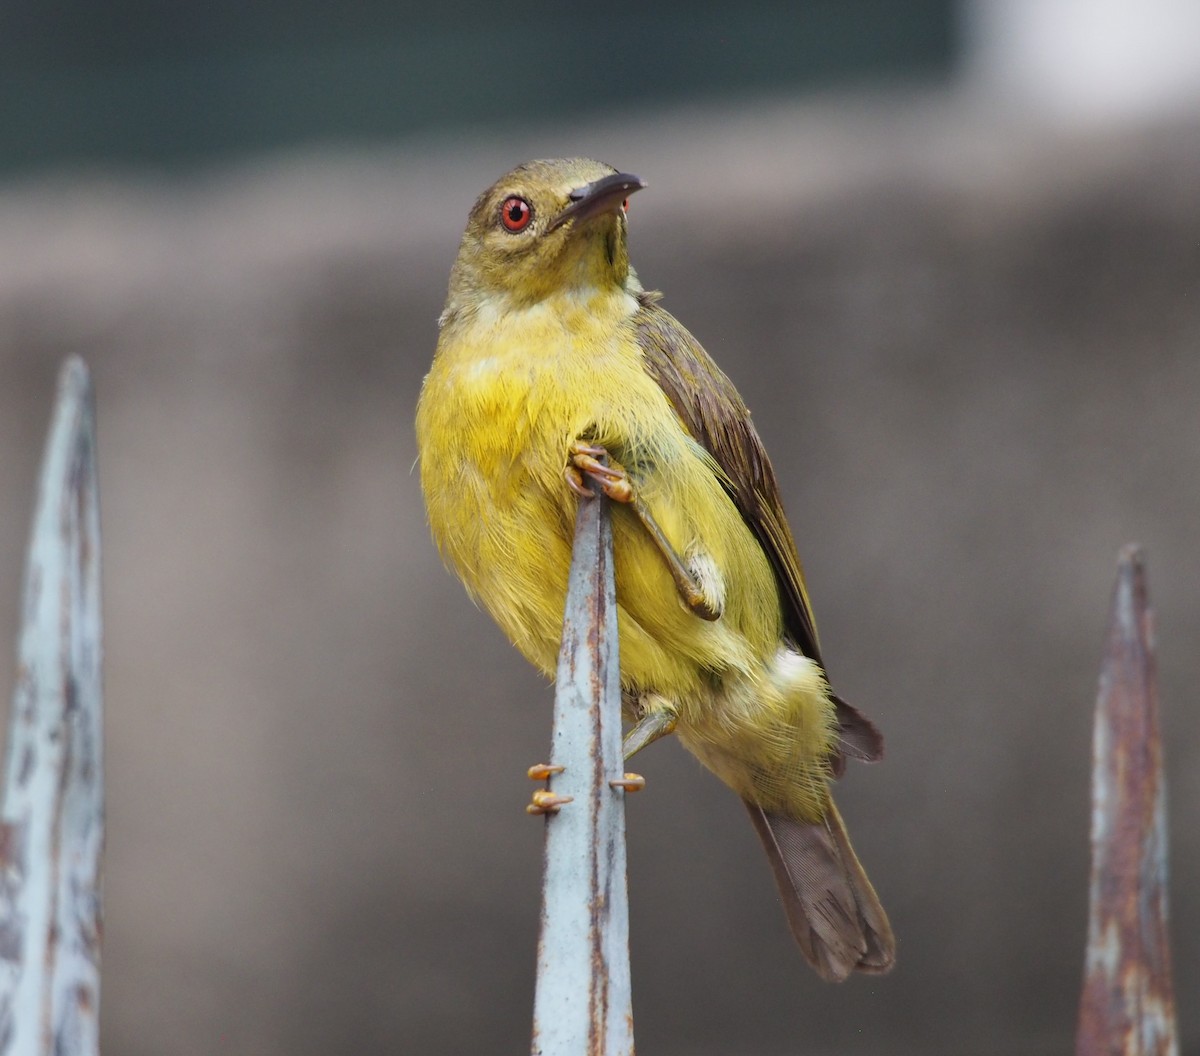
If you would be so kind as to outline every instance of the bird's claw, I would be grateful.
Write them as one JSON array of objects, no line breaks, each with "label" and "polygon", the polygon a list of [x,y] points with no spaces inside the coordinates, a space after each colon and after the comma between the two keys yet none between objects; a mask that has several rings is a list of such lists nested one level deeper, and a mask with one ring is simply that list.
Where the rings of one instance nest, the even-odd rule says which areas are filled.
[{"label": "bird's claw", "polygon": [[546,788],[534,791],[531,802],[525,808],[527,813],[534,816],[552,814],[557,813],[562,805],[572,802],[574,797],[557,795]]},{"label": "bird's claw", "polygon": [[636,792],[644,789],[646,783],[645,778],[641,775],[633,773],[625,773],[621,779],[610,781],[609,784],[611,788],[615,789],[619,788],[628,793]]},{"label": "bird's claw", "polygon": [[[573,797],[555,794],[548,788],[535,790],[530,803],[525,808],[528,814],[536,816],[557,813],[563,804],[572,802]],[[547,781],[553,776],[563,773],[566,769],[562,765],[539,763],[530,767],[527,772],[528,777],[535,781]]]},{"label": "bird's claw", "polygon": [[594,497],[595,492],[585,484],[585,477],[596,484],[609,499],[625,504],[634,502],[634,488],[624,469],[610,466],[603,460],[609,455],[605,448],[577,440],[569,446],[567,464],[564,470],[564,475],[569,487],[578,494],[585,497]]}]

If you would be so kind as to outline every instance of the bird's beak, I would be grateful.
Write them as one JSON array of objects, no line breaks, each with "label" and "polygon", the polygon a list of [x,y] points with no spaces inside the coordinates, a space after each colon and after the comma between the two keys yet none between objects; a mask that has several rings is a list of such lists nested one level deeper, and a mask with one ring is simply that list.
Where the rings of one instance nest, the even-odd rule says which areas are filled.
[{"label": "bird's beak", "polygon": [[548,226],[547,234],[569,221],[581,221],[606,211],[613,211],[621,205],[629,195],[647,186],[639,177],[624,173],[616,173],[575,189],[569,195],[571,202]]}]

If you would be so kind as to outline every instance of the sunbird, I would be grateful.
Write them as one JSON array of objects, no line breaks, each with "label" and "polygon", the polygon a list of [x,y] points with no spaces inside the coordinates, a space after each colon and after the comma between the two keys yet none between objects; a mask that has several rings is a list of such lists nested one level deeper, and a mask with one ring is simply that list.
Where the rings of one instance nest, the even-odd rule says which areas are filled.
[{"label": "sunbird", "polygon": [[884,972],[894,963],[895,941],[886,915],[852,848],[828,787],[850,757],[870,762],[882,757],[883,738],[868,719],[832,692],[826,677],[802,569],[767,454],[737,389],[689,332],[659,305],[661,294],[643,288],[627,256],[628,200],[644,181],[595,160],[574,159],[529,161],[503,176],[475,201],[453,266],[433,364],[423,383],[416,419],[420,477],[433,536],[444,558],[525,657],[552,679],[559,649],[577,503],[599,489],[611,499],[623,716],[632,725],[622,745],[627,756],[670,732],[744,801],[770,860],[791,931],[804,955],[823,978],[841,981],[853,971]]}]

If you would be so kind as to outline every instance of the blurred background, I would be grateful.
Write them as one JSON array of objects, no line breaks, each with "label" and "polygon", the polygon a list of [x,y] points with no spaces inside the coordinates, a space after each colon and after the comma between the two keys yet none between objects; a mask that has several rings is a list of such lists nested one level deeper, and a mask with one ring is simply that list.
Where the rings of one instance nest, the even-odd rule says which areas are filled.
[{"label": "blurred background", "polygon": [[[527,157],[589,154],[647,179],[630,215],[634,264],[740,385],[773,456],[806,565],[833,681],[887,733],[886,762],[847,773],[838,800],[902,942],[894,975],[822,985],[791,946],[766,865],[739,803],[672,743],[638,759],[650,787],[629,805],[635,1015],[640,1050],[661,1055],[1052,1053],[1071,1047],[1085,938],[1091,708],[1118,545],[1145,543],[1158,622],[1171,801],[1174,948],[1185,1050],[1200,1052],[1200,1026],[1187,996],[1200,988],[1200,782],[1195,691],[1200,675],[1200,10],[1192,0],[859,0],[496,8],[489,5],[193,3],[9,1],[0,12],[0,642],[13,643],[34,480],[58,363],[78,352],[93,366],[98,391],[105,579],[109,789],[103,1030],[109,1056],[524,1051],[530,1026],[543,826],[525,816],[527,766],[546,755],[551,694],[442,568],[424,527],[411,421],[458,237],[475,194]],[[0,649],[0,688],[13,684],[12,648]]]}]

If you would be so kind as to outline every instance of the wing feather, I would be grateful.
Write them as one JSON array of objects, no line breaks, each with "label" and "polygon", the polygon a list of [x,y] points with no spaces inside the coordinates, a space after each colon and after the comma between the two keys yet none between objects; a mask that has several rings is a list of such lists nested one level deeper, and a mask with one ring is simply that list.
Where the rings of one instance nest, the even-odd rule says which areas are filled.
[{"label": "wing feather", "polygon": [[785,625],[792,640],[803,654],[821,663],[818,638],[798,553],[784,514],[774,471],[747,409],[735,387],[696,340],[672,316],[652,303],[645,303],[635,317],[638,342],[644,354],[646,367],[669,399],[688,432],[708,451],[723,472],[725,488],[758,540],[773,567],[785,604]]},{"label": "wing feather", "polygon": [[[767,556],[774,571],[784,605],[785,629],[793,645],[824,668],[816,626],[797,549],[784,513],[775,474],[749,412],[733,384],[690,333],[656,303],[657,295],[644,295],[633,323],[647,370],[663,390],[690,435],[707,450],[723,474],[722,483]],[[883,752],[883,737],[869,720],[841,698],[833,695],[840,732],[841,753],[866,761],[880,759]],[[837,761],[834,771],[840,773],[841,759]]]}]

